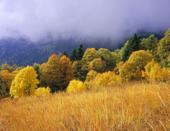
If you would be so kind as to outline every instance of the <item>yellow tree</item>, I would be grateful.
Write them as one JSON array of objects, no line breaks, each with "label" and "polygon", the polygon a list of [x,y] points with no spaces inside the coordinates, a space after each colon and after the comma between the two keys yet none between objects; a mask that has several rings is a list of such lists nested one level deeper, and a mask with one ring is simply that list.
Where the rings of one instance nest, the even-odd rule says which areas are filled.
[{"label": "yellow tree", "polygon": [[17,74],[12,82],[10,90],[10,95],[15,98],[23,96],[32,95],[34,94],[35,90],[37,87],[37,85],[39,82],[37,78],[37,76],[36,72],[33,67],[27,66],[29,67],[26,67],[18,72],[18,74]]},{"label": "yellow tree", "polygon": [[89,70],[94,70],[98,72],[104,72],[104,71],[106,67],[106,65],[105,60],[104,62],[101,58],[98,58],[94,59],[94,60],[90,62],[89,66]]},{"label": "yellow tree", "polygon": [[94,48],[90,48],[86,49],[86,50],[84,54],[82,59],[86,61],[86,63],[88,63],[95,59],[96,58],[100,58],[100,57],[97,53],[96,49]]},{"label": "yellow tree", "polygon": [[151,53],[148,52],[143,50],[141,50],[133,52],[129,58],[124,64],[119,67],[120,76],[125,80],[141,79],[142,77],[142,70],[144,70],[144,68],[151,60],[152,62],[153,57]]},{"label": "yellow tree", "polygon": [[40,71],[41,69],[41,75],[40,77],[41,83],[45,84],[42,86],[49,86],[51,88],[52,92],[53,92],[59,89],[59,85],[58,87],[60,80],[60,75],[59,62],[59,58],[56,54],[52,54],[49,58],[47,62],[48,63],[42,64]]},{"label": "yellow tree", "polygon": [[60,69],[59,67],[60,71],[60,82],[59,86],[61,90],[65,89],[69,83],[73,78],[73,75],[72,64],[69,58],[64,55],[63,55],[60,57],[59,64]]}]

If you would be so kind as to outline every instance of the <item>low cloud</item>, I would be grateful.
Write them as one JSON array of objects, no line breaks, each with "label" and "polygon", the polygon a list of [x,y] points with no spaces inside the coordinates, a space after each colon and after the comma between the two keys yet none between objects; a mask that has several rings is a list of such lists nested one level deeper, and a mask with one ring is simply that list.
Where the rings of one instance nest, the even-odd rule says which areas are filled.
[{"label": "low cloud", "polygon": [[170,1],[168,0],[0,0],[0,38],[11,37],[25,37],[30,39],[34,41],[42,39],[49,36],[53,38],[63,37],[64,38],[76,37],[77,38],[109,38],[115,40],[119,40],[136,32],[140,30],[151,31],[155,31],[166,30],[170,25],[170,7],[169,9]]}]

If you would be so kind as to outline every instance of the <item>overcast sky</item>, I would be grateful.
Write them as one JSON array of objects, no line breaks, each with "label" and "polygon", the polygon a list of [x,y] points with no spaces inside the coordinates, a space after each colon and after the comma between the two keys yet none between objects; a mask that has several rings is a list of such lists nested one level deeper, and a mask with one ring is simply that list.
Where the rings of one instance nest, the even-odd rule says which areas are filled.
[{"label": "overcast sky", "polygon": [[94,38],[98,37],[116,39],[120,39],[125,36],[134,33],[139,30],[156,31],[160,30],[164,30],[170,27],[170,0],[0,0],[0,38],[9,37],[26,37],[32,40],[38,40],[43,38],[48,35],[50,35],[55,38],[58,38],[59,36],[68,37],[78,37],[83,38],[94,37]]}]

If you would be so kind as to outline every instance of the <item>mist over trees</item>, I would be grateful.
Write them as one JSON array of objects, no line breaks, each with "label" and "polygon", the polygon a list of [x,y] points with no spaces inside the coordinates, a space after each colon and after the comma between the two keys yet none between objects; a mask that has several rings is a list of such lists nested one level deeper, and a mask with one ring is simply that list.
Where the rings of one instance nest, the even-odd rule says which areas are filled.
[{"label": "mist over trees", "polygon": [[1,97],[5,97],[10,96],[15,98],[23,96],[36,95],[38,96],[56,92],[61,91],[75,92],[79,91],[88,90],[92,88],[97,88],[103,86],[114,86],[114,85],[130,81],[145,81],[152,82],[154,81],[165,82],[170,80],[170,70],[169,66],[170,54],[170,30],[168,29],[162,38],[158,38],[153,34],[151,34],[146,37],[141,37],[136,34],[131,38],[129,38],[121,48],[111,50],[106,48],[86,48],[81,44],[74,49],[69,54],[63,53],[54,54],[49,55],[48,60],[41,63],[35,63],[31,66],[22,66],[3,64],[0,67],[0,93]]}]

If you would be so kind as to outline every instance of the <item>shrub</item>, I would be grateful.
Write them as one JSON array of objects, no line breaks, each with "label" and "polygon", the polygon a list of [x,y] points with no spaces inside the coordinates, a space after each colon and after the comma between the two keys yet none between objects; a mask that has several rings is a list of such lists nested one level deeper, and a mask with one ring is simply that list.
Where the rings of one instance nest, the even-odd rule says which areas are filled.
[{"label": "shrub", "polygon": [[86,84],[89,89],[94,89],[94,88],[96,89],[100,87],[110,87],[116,85],[114,84],[118,84],[122,82],[122,80],[120,76],[115,74],[114,72],[108,71],[110,72],[101,73],[103,74],[99,73],[97,74],[95,78],[90,81],[86,81]]},{"label": "shrub", "polygon": [[151,81],[165,81],[163,82],[170,80],[170,72],[169,70],[165,68],[161,68],[161,67],[158,63],[153,60],[154,61],[152,61],[145,66],[145,72],[143,72],[143,76],[148,80]]},{"label": "shrub", "polygon": [[38,96],[45,96],[50,94],[50,88],[40,87],[39,88],[35,90],[35,94],[33,95]]},{"label": "shrub", "polygon": [[85,84],[81,81],[77,80],[74,80],[70,81],[70,82],[67,88],[67,92],[72,93],[80,92],[85,90],[86,88]]}]

